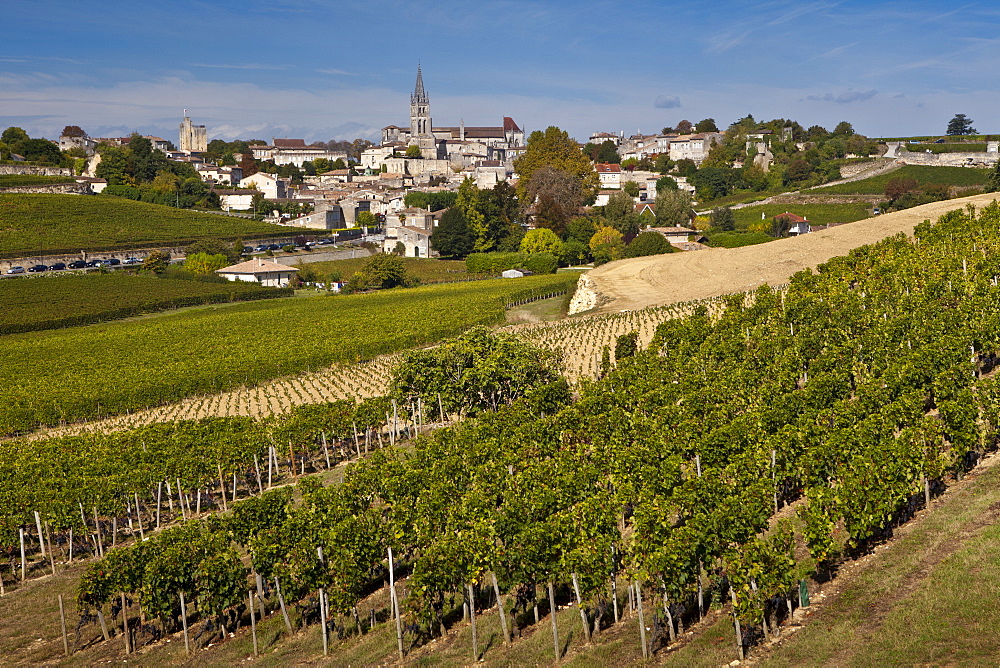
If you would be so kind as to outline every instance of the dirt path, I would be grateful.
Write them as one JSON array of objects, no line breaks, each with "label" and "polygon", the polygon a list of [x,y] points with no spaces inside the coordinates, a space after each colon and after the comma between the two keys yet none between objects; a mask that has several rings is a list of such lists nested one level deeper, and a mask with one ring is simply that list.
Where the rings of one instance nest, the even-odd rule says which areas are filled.
[{"label": "dirt path", "polygon": [[713,249],[617,261],[593,270],[587,274],[596,290],[604,298],[600,311],[622,311],[718,296],[723,294],[752,290],[763,284],[779,285],[787,282],[794,273],[808,267],[812,268],[834,257],[847,254],[853,248],[872,243],[901,232],[911,234],[915,225],[971,203],[980,208],[999,198],[995,192],[924,205],[792,238],[735,249]]}]

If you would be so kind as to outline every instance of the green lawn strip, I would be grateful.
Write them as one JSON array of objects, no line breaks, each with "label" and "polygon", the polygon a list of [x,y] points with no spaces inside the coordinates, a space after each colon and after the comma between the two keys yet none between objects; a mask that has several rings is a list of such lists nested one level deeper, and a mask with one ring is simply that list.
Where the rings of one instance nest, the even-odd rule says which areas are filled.
[{"label": "green lawn strip", "polygon": [[108,196],[57,195],[53,194],[0,194],[0,257],[70,254],[91,251],[136,248],[166,245],[185,245],[198,238],[250,239],[295,236],[297,232],[288,228],[222,214],[202,213]]},{"label": "green lawn strip", "polygon": [[1000,606],[995,605],[1000,586],[1000,534],[995,524],[984,529],[982,524],[997,521],[996,503],[1000,502],[1000,467],[993,466],[951,493],[901,536],[861,564],[845,564],[844,568],[856,568],[840,592],[808,618],[804,628],[780,645],[763,663],[770,666],[837,665],[992,664],[1000,651],[1000,637],[993,631],[1000,622]]},{"label": "green lawn strip", "polygon": [[[402,258],[407,273],[426,283],[464,280],[473,276],[466,273],[464,261],[456,260],[446,260],[423,258]],[[325,277],[336,271],[344,282],[353,274],[360,271],[368,260],[367,256],[347,259],[328,261],[311,262],[306,265]]]},{"label": "green lawn strip", "polygon": [[24,174],[5,174],[0,176],[0,188],[11,187],[22,187],[41,186],[74,183],[74,178],[70,176],[55,176]]},{"label": "green lawn strip", "polygon": [[735,248],[769,242],[776,239],[765,232],[744,232],[716,232],[708,234],[708,245],[719,248]]},{"label": "green lawn strip", "polygon": [[31,429],[39,425],[118,414],[198,394],[212,393],[345,362],[369,359],[382,354],[438,341],[476,325],[493,325],[503,320],[506,301],[525,299],[531,291],[546,292],[572,289],[577,277],[571,273],[509,280],[500,279],[438,285],[369,294],[274,300],[166,314],[156,317],[77,328],[8,335],[0,339],[0,364],[8,381],[0,389],[0,433]]},{"label": "green lawn strip", "polygon": [[947,153],[986,152],[987,148],[986,143],[922,143],[915,145],[908,145],[907,150],[909,152],[921,153],[930,152],[936,154]]},{"label": "green lawn strip", "polygon": [[985,184],[989,170],[985,169],[946,166],[906,165],[901,168],[862,180],[831,186],[815,188],[806,192],[818,194],[882,194],[888,181],[898,178],[914,179],[921,183],[937,184],[961,187],[970,187]]},{"label": "green lawn strip", "polygon": [[80,325],[113,320],[185,306],[236,301],[247,301],[288,295],[288,291],[262,287],[256,283],[231,282],[219,283],[139,276],[116,272],[109,274],[43,276],[30,279],[0,281],[0,334],[34,331]]},{"label": "green lawn strip", "polygon": [[764,222],[769,225],[771,220],[776,216],[787,212],[804,217],[813,225],[820,225],[852,222],[866,218],[870,216],[868,205],[863,203],[799,204],[789,203],[787,204],[776,204],[758,205],[734,210],[737,229],[744,230],[751,224]]}]

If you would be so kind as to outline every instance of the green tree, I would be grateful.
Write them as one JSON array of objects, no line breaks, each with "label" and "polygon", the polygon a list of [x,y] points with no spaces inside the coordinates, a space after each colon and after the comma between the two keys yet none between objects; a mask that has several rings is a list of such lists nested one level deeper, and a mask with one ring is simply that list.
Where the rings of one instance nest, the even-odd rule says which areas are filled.
[{"label": "green tree", "polygon": [[443,256],[458,257],[464,257],[474,250],[476,236],[469,227],[468,221],[461,209],[456,206],[448,209],[442,216],[438,225],[431,234],[430,240],[431,246]]},{"label": "green tree", "polygon": [[987,178],[986,184],[984,188],[985,192],[996,192],[1000,191],[1000,160],[990,172]]},{"label": "green tree", "polygon": [[422,155],[420,147],[416,145],[409,145],[405,152],[405,157],[410,158],[420,158]]},{"label": "green tree", "polygon": [[687,120],[681,120],[677,125],[674,130],[677,134],[684,135],[689,134],[693,131],[693,126],[691,122]]},{"label": "green tree", "polygon": [[616,146],[614,142],[610,140],[605,140],[599,147],[596,162],[601,163],[607,163],[618,164],[621,160]]},{"label": "green tree", "polygon": [[369,211],[360,211],[356,216],[355,222],[358,227],[367,227],[372,228],[377,226],[378,221],[375,215]]},{"label": "green tree", "polygon": [[562,242],[558,236],[552,230],[544,228],[540,228],[527,231],[520,244],[520,251],[526,253],[550,253],[554,255],[559,251]]},{"label": "green tree", "polygon": [[638,332],[634,331],[616,337],[615,352],[614,350],[616,362],[626,358],[635,356],[638,349]]},{"label": "green tree", "polygon": [[577,182],[578,190],[584,202],[593,201],[599,187],[599,179],[588,158],[581,150],[576,141],[569,137],[568,133],[555,126],[551,126],[544,131],[534,131],[529,136],[525,153],[514,161],[514,169],[519,174],[518,197],[524,205],[530,205],[535,199],[529,195],[539,189],[533,187],[532,181],[537,171],[547,167],[567,174]]},{"label": "green tree", "polygon": [[576,239],[570,238],[563,242],[558,252],[557,256],[561,265],[566,266],[571,266],[586,263],[590,256],[590,250],[588,244]]},{"label": "green tree", "polygon": [[606,226],[598,228],[591,238],[589,244],[596,265],[597,265],[622,258],[623,247],[622,234],[617,230],[609,226]]},{"label": "green tree", "polygon": [[691,201],[690,196],[687,192],[678,190],[677,191],[663,190],[658,193],[655,203],[656,221],[659,226],[679,226],[686,227],[690,225],[692,218]]},{"label": "green tree", "polygon": [[170,265],[171,255],[164,251],[154,250],[147,255],[142,265],[142,269],[158,274],[163,273]]},{"label": "green tree", "polygon": [[965,114],[957,114],[948,122],[946,134],[955,136],[968,135],[973,135],[977,133],[976,129],[972,127],[973,122],[972,119],[967,118]]},{"label": "green tree", "polygon": [[635,213],[634,199],[623,191],[616,191],[609,198],[608,202],[604,207],[604,216],[610,225],[626,235],[635,234],[638,230],[638,219]]},{"label": "green tree", "polygon": [[834,135],[843,136],[850,136],[855,134],[855,131],[851,123],[844,121],[840,121],[835,127],[833,133]]},{"label": "green tree", "polygon": [[184,263],[184,268],[197,275],[211,275],[217,270],[227,266],[230,264],[229,260],[225,255],[221,254],[194,253],[186,256]]},{"label": "green tree", "polygon": [[368,284],[387,289],[407,284],[408,280],[404,262],[399,256],[393,254],[379,253],[370,257],[363,266],[361,271]]},{"label": "green tree", "polygon": [[517,223],[518,215],[518,203],[515,190],[507,181],[501,181],[491,189],[480,190],[477,199],[477,209],[482,215],[484,219],[476,239],[476,249],[484,251],[496,250],[505,239],[515,236],[519,237],[523,236],[523,231]]},{"label": "green tree", "polygon": [[695,126],[695,130],[700,133],[709,132],[717,132],[719,131],[714,118],[707,118],[698,122]]},{"label": "green tree", "polygon": [[638,197],[640,193],[640,187],[638,183],[634,181],[630,180],[624,183],[622,187],[623,191],[633,198]]},{"label": "green tree", "polygon": [[679,189],[677,181],[671,177],[665,175],[656,180],[656,189],[658,194],[662,190],[666,190],[675,191]]},{"label": "green tree", "polygon": [[652,231],[646,231],[637,235],[624,249],[624,257],[630,258],[669,253],[674,252],[674,248],[664,236],[658,232]]},{"label": "green tree", "polygon": [[567,225],[564,237],[568,240],[576,240],[588,245],[595,232],[597,228],[591,219],[586,217],[581,216],[572,219]]},{"label": "green tree", "polygon": [[29,161],[37,162],[55,165],[59,164],[62,160],[62,155],[56,145],[49,141],[44,139],[29,139],[20,143],[18,152]]},{"label": "green tree", "polygon": [[664,153],[657,156],[654,165],[654,170],[661,174],[666,174],[675,167],[675,163],[670,159],[668,154]]},{"label": "green tree", "polygon": [[16,147],[30,139],[29,135],[20,127],[12,126],[4,130],[2,134],[0,134],[0,141],[2,141],[9,146],[17,153]]},{"label": "green tree", "polygon": [[730,207],[716,207],[711,214],[711,218],[712,226],[724,231],[731,231],[735,230],[735,217],[733,211]]}]

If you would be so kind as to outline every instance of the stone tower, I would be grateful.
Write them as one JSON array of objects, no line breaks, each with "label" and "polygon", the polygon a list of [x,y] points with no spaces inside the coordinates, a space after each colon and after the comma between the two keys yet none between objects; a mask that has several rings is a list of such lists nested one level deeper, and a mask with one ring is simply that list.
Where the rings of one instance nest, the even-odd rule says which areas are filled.
[{"label": "stone tower", "polygon": [[424,87],[421,68],[418,64],[415,88],[411,96],[410,116],[411,126],[411,135],[410,144],[419,146],[426,157],[436,157],[436,149],[434,137],[432,133],[432,122],[429,110],[429,98]]},{"label": "stone tower", "polygon": [[193,125],[192,120],[186,115],[186,111],[182,122],[179,127],[179,150],[187,152],[207,152],[207,131],[205,125]]}]

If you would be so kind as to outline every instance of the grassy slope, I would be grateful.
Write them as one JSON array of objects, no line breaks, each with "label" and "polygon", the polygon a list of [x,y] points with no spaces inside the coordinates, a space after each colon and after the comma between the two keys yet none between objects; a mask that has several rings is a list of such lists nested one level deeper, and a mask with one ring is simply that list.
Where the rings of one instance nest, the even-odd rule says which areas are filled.
[{"label": "grassy slope", "polygon": [[906,165],[899,169],[866,179],[838,185],[818,188],[808,191],[809,193],[824,194],[880,194],[884,192],[886,184],[893,178],[912,178],[921,183],[941,184],[949,186],[970,187],[985,184],[989,170],[974,168],[940,166]]},{"label": "grassy slope", "polygon": [[812,615],[808,624],[774,651],[765,663],[775,666],[814,664],[857,665],[993,665],[1000,654],[1000,634],[995,633],[1000,620],[1000,525],[1000,467],[995,464],[957,485],[946,497],[932,505],[932,511],[899,532],[899,538],[858,564],[855,572],[846,574],[836,596]]},{"label": "grassy slope", "polygon": [[787,212],[802,216],[815,225],[852,222],[869,217],[867,205],[862,203],[844,204],[770,204],[753,206],[734,210],[737,228],[746,229],[750,224],[761,221],[762,214],[767,221],[780,214]]},{"label": "grassy slope", "polygon": [[82,324],[79,320],[106,321],[198,303],[216,298],[222,301],[248,299],[251,293],[267,294],[259,285],[247,283],[216,283],[132,275],[118,273],[104,274],[40,277],[30,280],[9,280],[0,282],[0,334],[12,331],[31,331]]},{"label": "grassy slope", "polygon": [[87,251],[189,243],[194,239],[207,237],[230,238],[244,237],[291,236],[295,232],[283,227],[226,215],[202,213],[108,196],[42,195],[0,195],[0,257],[35,256],[40,250],[49,255]]},{"label": "grassy slope", "polygon": [[206,392],[212,392],[291,374],[434,342],[478,324],[491,324],[503,320],[503,296],[531,288],[571,289],[577,277],[571,273],[506,281],[502,279],[433,286],[361,295],[274,300],[168,314],[145,319],[69,329],[15,334],[0,338],[0,365],[7,381],[0,388],[0,431],[32,428],[35,424],[113,414]]},{"label": "grassy slope", "polygon": [[[408,273],[415,276],[423,282],[443,282],[461,280],[470,277],[466,272],[464,261],[421,258],[402,258]],[[322,275],[327,276],[332,272],[338,272],[343,281],[348,279],[351,275],[361,270],[367,261],[367,256],[349,259],[308,263],[309,268],[314,269]]]}]

